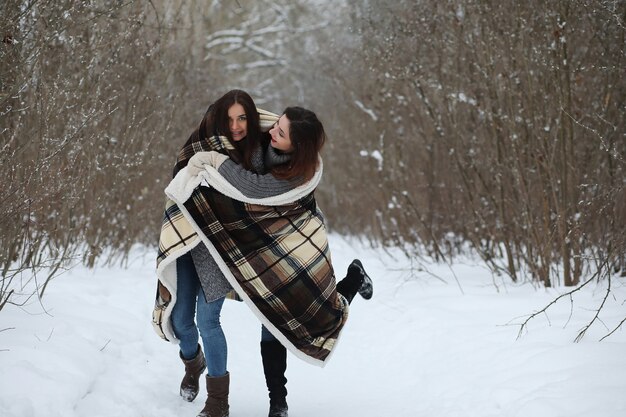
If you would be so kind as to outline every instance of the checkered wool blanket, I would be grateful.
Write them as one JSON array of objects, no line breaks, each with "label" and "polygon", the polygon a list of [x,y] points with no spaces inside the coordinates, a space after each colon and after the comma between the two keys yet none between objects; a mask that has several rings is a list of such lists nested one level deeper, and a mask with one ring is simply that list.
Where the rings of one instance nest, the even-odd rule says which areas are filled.
[{"label": "checkered wool blanket", "polygon": [[165,190],[169,198],[160,240],[157,272],[159,284],[153,322],[158,333],[167,340],[176,341],[169,318],[176,299],[176,258],[187,252],[197,244],[205,244],[230,283],[239,295],[274,336],[298,357],[310,363],[324,367],[347,319],[348,303],[337,291],[325,227],[321,215],[317,210],[313,193],[321,177],[322,165],[320,160],[320,167],[312,180],[284,194],[264,199],[248,199],[223,178],[215,168],[209,166],[197,176],[191,176],[186,167],[182,168]]}]

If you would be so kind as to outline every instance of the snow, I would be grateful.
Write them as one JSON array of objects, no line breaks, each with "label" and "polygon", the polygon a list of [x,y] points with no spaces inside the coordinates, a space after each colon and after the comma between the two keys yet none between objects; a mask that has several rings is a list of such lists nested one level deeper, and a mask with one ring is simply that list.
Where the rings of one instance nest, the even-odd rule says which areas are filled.
[{"label": "snow", "polygon": [[365,113],[372,118],[373,121],[377,121],[378,117],[375,112],[371,109],[366,107],[360,100],[359,100],[354,99],[354,104]]},{"label": "snow", "polygon": [[[529,284],[516,284],[492,275],[477,262],[458,262],[450,266],[429,264],[415,269],[415,264],[399,253],[379,251],[333,235],[330,243],[336,270],[340,276],[354,257],[359,257],[374,280],[374,298],[367,302],[357,297],[351,307],[350,318],[330,363],[323,369],[308,365],[290,355],[288,362],[290,416],[297,417],[317,416],[400,417],[430,416],[445,417],[584,417],[619,417],[626,415],[626,333],[622,328],[601,343],[597,341],[609,331],[601,325],[592,326],[581,343],[572,343],[578,332],[593,316],[606,290],[602,285],[575,293],[573,308],[567,298],[533,320],[521,338],[517,339],[519,324],[529,314],[545,306],[565,289],[537,289]],[[150,317],[155,289],[154,256],[149,252],[136,252],[128,268],[102,267],[94,271],[78,266],[51,282],[42,305],[35,301],[21,308],[9,304],[0,313],[0,417],[106,416],[143,417],[195,416],[202,407],[203,393],[192,403],[185,403],[177,394],[183,369],[176,347],[159,339],[151,328]],[[244,304],[227,301],[221,318],[228,339],[232,416],[266,417],[268,404],[259,351],[260,326]],[[626,290],[623,279],[615,278],[612,283],[613,294],[600,314],[604,324],[612,330],[622,318]],[[461,291],[451,271],[460,279]]]},{"label": "snow", "polygon": [[376,160],[378,165],[378,171],[382,171],[383,167],[384,159],[382,153],[378,150],[374,150],[370,152],[366,150],[361,150],[358,154],[362,157],[368,157],[368,156]]}]

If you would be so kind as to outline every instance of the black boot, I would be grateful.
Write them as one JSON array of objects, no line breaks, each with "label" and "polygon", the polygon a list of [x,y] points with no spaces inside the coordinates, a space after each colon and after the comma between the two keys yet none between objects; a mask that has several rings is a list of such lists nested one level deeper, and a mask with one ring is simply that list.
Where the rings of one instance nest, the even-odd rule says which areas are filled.
[{"label": "black boot", "polygon": [[345,297],[350,304],[357,292],[365,299],[367,300],[371,298],[373,294],[373,284],[371,279],[367,274],[364,269],[361,262],[357,259],[356,259],[349,265],[346,277],[337,284],[337,291]]},{"label": "black boot", "polygon": [[268,388],[270,401],[269,417],[288,417],[288,408],[286,400],[287,392],[286,385],[287,381],[285,374],[287,364],[286,359],[286,348],[276,340],[271,341],[261,341],[261,352],[264,371],[266,382]]},{"label": "black boot", "polygon": [[361,286],[359,287],[358,292],[365,300],[371,299],[373,295],[373,283],[370,277],[365,271],[361,262],[359,259],[355,259],[351,264],[348,269],[350,270],[350,268],[357,269],[363,277],[363,281]]}]

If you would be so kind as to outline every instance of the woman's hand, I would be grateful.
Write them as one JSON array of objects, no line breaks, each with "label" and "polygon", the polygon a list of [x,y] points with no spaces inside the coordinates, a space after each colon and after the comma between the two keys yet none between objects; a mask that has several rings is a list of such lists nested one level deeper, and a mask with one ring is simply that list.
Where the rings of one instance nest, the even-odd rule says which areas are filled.
[{"label": "woman's hand", "polygon": [[223,162],[229,157],[227,156],[215,151],[208,152],[199,152],[192,156],[189,161],[187,166],[188,168],[188,172],[193,176],[198,175],[200,172],[205,170],[205,166],[208,165],[218,169]]}]

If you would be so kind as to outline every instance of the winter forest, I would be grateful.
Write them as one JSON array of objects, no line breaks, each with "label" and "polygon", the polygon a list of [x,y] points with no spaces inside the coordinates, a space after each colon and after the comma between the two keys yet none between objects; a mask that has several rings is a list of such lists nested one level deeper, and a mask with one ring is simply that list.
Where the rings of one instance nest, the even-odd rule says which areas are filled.
[{"label": "winter forest", "polygon": [[[428,261],[447,267],[470,257],[500,283],[531,286],[541,300],[523,314],[550,307],[558,296],[576,306],[576,292],[586,286],[602,293],[577,341],[590,325],[602,327],[596,339],[625,331],[624,285],[626,264],[626,0],[483,1],[479,0],[170,0],[3,0],[0,6],[0,255],[0,338],[17,324],[2,321],[3,309],[38,302],[45,304],[47,291],[64,280],[63,274],[72,264],[88,268],[131,264],[137,246],[151,251],[157,245],[164,202],[163,190],[171,178],[174,157],[213,100],[234,87],[248,91],[260,107],[278,113],[291,104],[313,109],[324,123],[329,138],[323,150],[324,177],[315,195],[333,233],[378,253],[400,253],[415,265]],[[618,320],[600,324],[603,305],[612,298],[621,304]],[[556,288],[561,292],[546,298],[544,290]],[[451,279],[463,287],[463,275]]]},{"label": "winter forest", "polygon": [[543,285],[574,285],[595,271],[605,277],[610,268],[624,268],[626,208],[624,173],[626,107],[624,1],[527,3],[509,2],[364,1],[359,3],[314,1],[287,2],[29,1],[3,1],[1,61],[2,197],[4,215],[0,218],[3,280],[10,281],[15,269],[49,267],[79,255],[88,266],[103,256],[122,259],[134,243],[154,245],[160,221],[161,191],[170,175],[169,163],[212,99],[233,87],[246,88],[261,105],[278,112],[288,104],[303,104],[318,111],[328,127],[330,140],[325,149],[325,180],[318,197],[336,231],[446,260],[468,250],[479,255],[489,267],[515,280],[532,279]]}]

